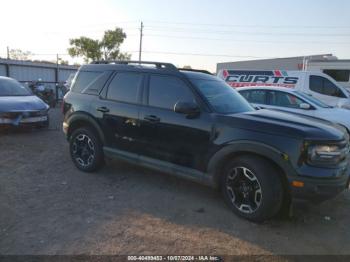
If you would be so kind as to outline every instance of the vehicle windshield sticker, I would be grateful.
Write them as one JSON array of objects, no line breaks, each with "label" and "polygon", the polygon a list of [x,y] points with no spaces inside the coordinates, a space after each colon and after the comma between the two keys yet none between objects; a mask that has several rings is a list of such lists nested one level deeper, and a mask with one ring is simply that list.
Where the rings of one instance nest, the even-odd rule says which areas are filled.
[{"label": "vehicle windshield sticker", "polygon": [[268,86],[269,87],[280,87],[295,88],[296,84],[298,83],[299,79],[298,77],[290,77],[286,71],[277,70],[271,71],[258,71],[236,70],[222,70],[222,77],[230,86],[235,88],[240,87]]}]

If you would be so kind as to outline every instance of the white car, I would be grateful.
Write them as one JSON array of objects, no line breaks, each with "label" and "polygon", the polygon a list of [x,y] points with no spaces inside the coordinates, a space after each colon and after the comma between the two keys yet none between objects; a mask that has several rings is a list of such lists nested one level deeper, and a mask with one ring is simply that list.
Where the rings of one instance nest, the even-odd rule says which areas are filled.
[{"label": "white car", "polygon": [[276,109],[294,113],[296,113],[314,117],[330,121],[343,126],[350,132],[350,123],[349,110],[345,109],[332,107],[325,104],[316,98],[301,92],[294,89],[279,87],[245,87],[241,88],[236,88],[238,92],[255,107],[258,107],[264,109]]}]

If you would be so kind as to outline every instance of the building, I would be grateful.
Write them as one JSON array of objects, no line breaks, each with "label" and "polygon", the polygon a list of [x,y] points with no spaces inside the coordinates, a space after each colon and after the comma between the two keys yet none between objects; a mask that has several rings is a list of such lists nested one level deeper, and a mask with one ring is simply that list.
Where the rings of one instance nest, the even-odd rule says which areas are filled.
[{"label": "building", "polygon": [[277,70],[275,69],[284,70],[303,70],[308,60],[321,60],[325,57],[329,57],[333,55],[329,54],[322,54],[320,55],[303,56],[295,57],[279,58],[271,59],[253,60],[222,63],[217,63],[217,73],[222,69],[249,70]]},{"label": "building", "polygon": [[327,59],[313,60],[307,61],[305,68],[306,70],[311,71],[320,71],[330,76],[334,79],[341,85],[350,90],[350,59],[336,59],[338,58],[332,56]]},{"label": "building", "polygon": [[15,60],[7,59],[0,59],[0,76],[5,76],[13,78],[17,80],[22,83],[29,83],[33,81],[37,81],[40,79],[45,86],[50,88],[56,91],[56,84],[64,82],[73,74],[77,71],[78,67],[74,66],[64,65],[59,65],[52,63],[24,61]]}]

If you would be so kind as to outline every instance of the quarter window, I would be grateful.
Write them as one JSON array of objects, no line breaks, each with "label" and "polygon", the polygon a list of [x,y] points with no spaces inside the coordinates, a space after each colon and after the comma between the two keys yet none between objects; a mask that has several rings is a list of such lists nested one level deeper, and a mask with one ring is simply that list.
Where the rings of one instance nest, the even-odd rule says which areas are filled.
[{"label": "quarter window", "polygon": [[72,91],[82,93],[94,94],[98,94],[100,92],[104,85],[110,75],[110,72],[100,72],[84,71],[80,71],[75,82],[73,88],[72,86]]},{"label": "quarter window", "polygon": [[132,103],[137,103],[138,91],[141,85],[143,79],[142,74],[134,73],[117,73],[117,74],[113,79],[110,84],[108,88],[107,97],[107,99],[112,100],[123,102]]},{"label": "quarter window", "polygon": [[149,105],[156,107],[173,110],[175,105],[178,101],[185,102],[194,102],[194,98],[192,93],[187,85],[180,79],[176,77],[170,76],[159,76],[153,75],[150,77],[149,94]]}]

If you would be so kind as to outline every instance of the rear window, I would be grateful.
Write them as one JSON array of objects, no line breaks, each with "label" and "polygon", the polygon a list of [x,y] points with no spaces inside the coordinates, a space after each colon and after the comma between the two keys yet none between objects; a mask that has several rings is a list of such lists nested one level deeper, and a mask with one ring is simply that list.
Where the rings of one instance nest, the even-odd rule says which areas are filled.
[{"label": "rear window", "polygon": [[323,70],[323,72],[331,77],[338,82],[349,82],[350,78],[350,70],[344,70],[330,69],[326,69],[328,70]]},{"label": "rear window", "polygon": [[73,88],[72,86],[72,91],[75,92],[89,94],[94,95],[98,95],[102,89],[111,74],[111,72],[102,72],[84,71],[80,71],[76,79]]}]

